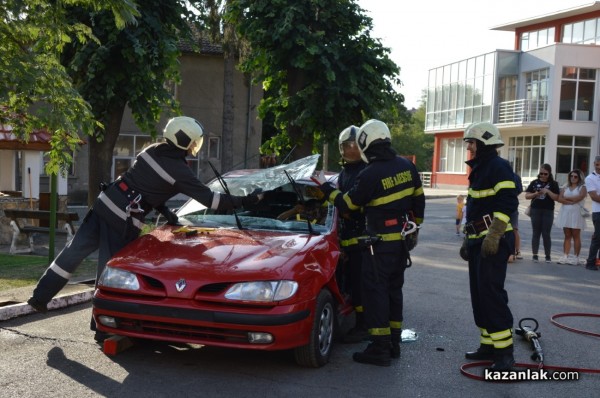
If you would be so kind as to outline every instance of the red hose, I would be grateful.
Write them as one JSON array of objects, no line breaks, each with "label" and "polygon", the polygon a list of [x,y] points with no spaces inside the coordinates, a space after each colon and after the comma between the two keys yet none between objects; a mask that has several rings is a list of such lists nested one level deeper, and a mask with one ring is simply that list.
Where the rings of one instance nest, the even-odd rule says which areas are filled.
[{"label": "red hose", "polygon": [[569,317],[600,317],[600,314],[580,313],[562,313],[551,316],[550,320],[553,324],[559,327],[579,334],[583,334],[598,337],[600,337],[600,333],[589,332],[566,326],[560,323],[555,320],[556,318]]}]

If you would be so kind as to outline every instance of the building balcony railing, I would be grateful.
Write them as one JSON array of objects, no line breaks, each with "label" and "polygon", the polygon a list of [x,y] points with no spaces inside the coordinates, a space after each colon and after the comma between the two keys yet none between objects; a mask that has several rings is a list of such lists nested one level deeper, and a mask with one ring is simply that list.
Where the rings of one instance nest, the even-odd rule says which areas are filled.
[{"label": "building balcony railing", "polygon": [[521,123],[532,122],[547,122],[549,119],[549,100],[531,100],[521,99],[523,100],[508,101],[499,103],[498,108],[497,124]]}]

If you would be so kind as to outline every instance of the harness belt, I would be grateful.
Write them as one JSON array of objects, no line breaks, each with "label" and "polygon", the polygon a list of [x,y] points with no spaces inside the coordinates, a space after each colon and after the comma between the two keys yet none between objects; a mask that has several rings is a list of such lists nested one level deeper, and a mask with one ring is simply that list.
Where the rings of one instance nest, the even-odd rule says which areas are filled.
[{"label": "harness belt", "polygon": [[486,213],[481,219],[469,222],[470,223],[465,224],[464,228],[464,232],[468,235],[476,235],[487,230],[492,222],[492,216]]}]

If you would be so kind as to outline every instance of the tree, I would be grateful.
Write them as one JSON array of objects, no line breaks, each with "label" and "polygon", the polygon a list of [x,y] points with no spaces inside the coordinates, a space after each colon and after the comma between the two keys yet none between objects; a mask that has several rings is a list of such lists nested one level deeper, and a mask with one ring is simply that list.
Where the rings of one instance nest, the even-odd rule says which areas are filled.
[{"label": "tree", "polygon": [[416,166],[419,171],[431,171],[432,164],[434,135],[424,133],[424,127],[425,105],[422,103],[420,107],[415,111],[407,124],[397,124],[391,126],[392,145],[400,155],[414,155],[416,159]]},{"label": "tree", "polygon": [[94,155],[90,159],[88,200],[90,205],[99,192],[99,182],[111,180],[110,172],[114,146],[120,131],[121,120],[126,106],[130,108],[137,126],[143,131],[155,137],[155,126],[163,112],[174,114],[179,112],[178,104],[172,96],[166,82],[180,82],[178,59],[180,53],[178,47],[179,40],[188,40],[193,43],[192,31],[188,22],[196,20],[196,16],[188,9],[186,1],[158,0],[139,0],[140,14],[135,25],[129,25],[120,30],[115,27],[110,13],[104,11],[92,12],[80,7],[69,7],[68,16],[72,22],[87,25],[99,41],[72,42],[62,54],[62,59],[77,89],[91,106],[95,119],[104,124],[104,130],[95,128],[94,139],[89,140],[89,151]]},{"label": "tree", "polygon": [[[70,154],[80,142],[79,133],[91,134],[102,126],[95,120],[90,106],[74,87],[68,74],[58,59],[65,45],[74,40],[89,42],[95,40],[89,28],[81,24],[69,22],[63,4],[67,2],[34,0],[29,1],[5,0],[0,6],[0,80],[2,87],[0,91],[0,122],[10,124],[17,136],[27,140],[31,131],[45,129],[52,133],[50,160],[46,168],[48,175],[56,175],[73,161]],[[138,13],[134,2],[117,0],[71,0],[67,3],[98,12],[105,9],[111,16],[111,22],[115,29],[133,21]]]},{"label": "tree", "polygon": [[360,124],[365,115],[373,115],[379,110],[403,102],[403,96],[394,91],[393,86],[400,83],[398,77],[399,69],[388,56],[390,50],[383,47],[378,39],[371,38],[372,21],[353,0],[232,0],[226,17],[235,23],[242,38],[248,40],[252,50],[242,62],[242,70],[254,74],[257,81],[262,81],[265,89],[265,96],[259,109],[262,119],[273,114],[275,127],[281,132],[264,146],[278,152],[286,147],[297,146],[294,156],[298,158],[311,154],[318,144],[335,140],[340,130],[351,123]]}]

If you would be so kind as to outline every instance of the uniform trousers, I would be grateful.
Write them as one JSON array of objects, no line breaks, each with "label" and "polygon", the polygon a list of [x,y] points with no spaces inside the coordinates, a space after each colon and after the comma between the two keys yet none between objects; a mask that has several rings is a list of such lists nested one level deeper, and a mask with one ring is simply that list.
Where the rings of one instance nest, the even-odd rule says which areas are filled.
[{"label": "uniform trousers", "polygon": [[130,233],[125,233],[126,223],[123,223],[123,230],[119,231],[112,228],[91,208],[84,219],[73,238],[58,255],[42,276],[33,292],[33,298],[42,303],[48,303],[67,283],[73,273],[87,256],[98,250],[98,261],[96,277],[97,282],[109,259],[117,252],[138,236],[138,232],[135,228]]},{"label": "uniform trousers", "polygon": [[498,252],[494,255],[483,258],[481,254],[481,247],[482,239],[470,241],[468,246],[469,260],[469,277],[472,307],[475,323],[480,329],[486,329],[489,334],[513,328],[513,317],[508,305],[508,296],[504,286],[506,277],[508,258],[514,251],[514,232],[508,231],[500,240]]},{"label": "uniform trousers", "polygon": [[373,255],[369,249],[363,250],[363,258],[361,274],[362,278],[362,300],[365,313],[365,323],[371,335],[390,335],[390,327],[400,330],[403,318],[403,295],[404,273],[406,268],[407,258],[406,250],[400,240],[393,242],[378,242],[373,247]]}]

